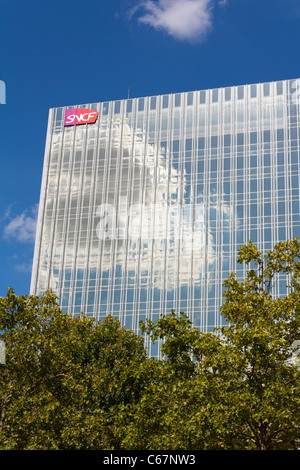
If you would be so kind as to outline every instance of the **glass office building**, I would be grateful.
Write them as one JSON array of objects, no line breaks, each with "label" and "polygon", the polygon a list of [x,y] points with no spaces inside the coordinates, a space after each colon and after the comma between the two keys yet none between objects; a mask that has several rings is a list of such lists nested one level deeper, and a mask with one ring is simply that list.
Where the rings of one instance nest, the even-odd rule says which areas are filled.
[{"label": "glass office building", "polygon": [[[138,331],[139,321],[148,318],[155,319],[174,310],[187,312],[196,327],[208,332],[224,323],[219,313],[223,292],[223,283],[232,270],[243,277],[245,267],[236,264],[237,250],[242,243],[251,239],[263,252],[270,249],[276,242],[300,236],[299,107],[300,79],[249,85],[64,107],[50,110],[44,164],[31,289],[31,294],[40,294],[50,287],[58,296],[63,310],[73,315],[83,312],[101,321],[108,313],[117,316],[123,326]],[[63,124],[66,110],[76,108],[91,110],[99,113],[94,123],[67,126]],[[285,281],[275,286],[279,295],[285,292]]]}]

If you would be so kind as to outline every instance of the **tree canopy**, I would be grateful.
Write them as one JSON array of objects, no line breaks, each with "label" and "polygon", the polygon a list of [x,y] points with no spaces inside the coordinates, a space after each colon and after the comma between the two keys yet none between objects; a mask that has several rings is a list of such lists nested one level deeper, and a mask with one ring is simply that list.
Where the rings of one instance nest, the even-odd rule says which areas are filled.
[{"label": "tree canopy", "polygon": [[[141,323],[141,335],[122,328],[117,318],[108,315],[103,322],[96,322],[83,314],[73,317],[60,311],[57,298],[49,290],[40,298],[36,296],[18,296],[9,288],[6,297],[0,298],[0,338],[5,346],[5,361],[0,367],[0,449],[155,449],[206,450],[213,449],[236,450],[263,450],[296,449],[300,447],[300,403],[299,388],[300,370],[298,356],[300,337],[300,240],[295,240],[281,242],[263,256],[251,241],[240,248],[237,261],[247,266],[245,278],[239,281],[233,272],[225,283],[224,301],[220,312],[226,321],[226,325],[211,333],[204,333],[195,328],[186,313],[173,311],[154,322],[150,320]],[[144,346],[144,335],[149,335],[153,341],[162,340],[160,359],[149,357]],[[279,295],[277,287],[279,280],[286,283],[286,292]]]}]

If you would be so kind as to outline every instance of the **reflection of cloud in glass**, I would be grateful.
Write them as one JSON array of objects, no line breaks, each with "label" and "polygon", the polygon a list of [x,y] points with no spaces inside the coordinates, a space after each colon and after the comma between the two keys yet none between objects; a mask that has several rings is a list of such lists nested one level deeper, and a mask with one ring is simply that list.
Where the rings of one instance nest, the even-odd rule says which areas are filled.
[{"label": "reflection of cloud in glass", "polygon": [[5,364],[6,362],[6,351],[5,344],[1,339],[0,342],[0,364]]},{"label": "reflection of cloud in glass", "polygon": [[[183,198],[187,177],[172,166],[168,156],[163,149],[147,142],[141,131],[135,131],[126,123],[123,128],[119,125],[115,125],[111,145],[111,168],[108,177],[107,202],[96,208],[97,223],[96,232],[98,239],[104,240],[103,267],[110,266],[111,260],[111,245],[113,239],[117,246],[115,263],[124,268],[125,255],[124,246],[128,241],[134,249],[141,242],[144,249],[140,255],[140,270],[144,271],[149,268],[153,240],[155,243],[155,257],[164,256],[165,249],[168,263],[167,277],[172,284],[178,275],[177,252],[184,261],[180,267],[180,276],[181,282],[187,282],[192,275],[193,279],[198,279],[204,263],[212,263],[215,257],[213,237],[206,220],[204,203],[196,200],[194,204],[184,202]],[[115,198],[115,181],[130,181],[130,174],[132,170],[131,193],[127,194],[127,185],[119,191],[118,199]],[[133,256],[125,258],[127,270],[134,270],[138,268],[136,251],[132,250]],[[118,151],[122,140],[122,164],[121,175],[115,176],[119,169],[117,163]],[[224,206],[223,211],[223,219],[231,217],[229,207]]]},{"label": "reflection of cloud in glass", "polygon": [[[103,272],[113,269],[127,273],[146,273],[153,269],[157,271],[166,269],[166,286],[174,285],[179,280],[180,284],[187,284],[191,278],[195,281],[201,279],[201,273],[216,261],[215,242],[203,198],[195,198],[194,202],[183,197],[189,176],[175,168],[166,149],[148,141],[141,129],[133,129],[128,122],[122,123],[116,120],[112,126],[109,148],[109,157],[98,154],[97,182],[94,188],[91,174],[85,174],[85,185],[81,191],[80,173],[73,173],[71,181],[68,172],[61,172],[60,177],[60,187],[66,187],[70,184],[70,206],[76,207],[80,197],[82,201],[86,198],[85,188],[92,189],[98,194],[102,192],[101,203],[94,206],[94,212],[81,210],[80,223],[76,231],[74,218],[69,218],[66,240],[62,240],[63,229],[56,228],[55,237],[55,245],[57,252],[52,254],[52,284],[57,286],[60,266],[60,244],[65,242],[65,268],[74,269],[74,239],[78,236],[88,239],[92,230],[91,244],[88,269],[98,268]],[[222,220],[224,230],[228,231],[233,214],[229,205],[220,206],[216,195],[208,207],[218,213],[218,218]],[[86,269],[87,242],[77,243],[76,271]],[[83,128],[76,128],[76,146],[79,147],[85,135]],[[107,130],[100,130],[98,138],[107,144]],[[59,204],[63,204],[68,194],[63,192],[59,196]],[[49,194],[46,202],[49,207],[54,204]],[[62,136],[57,135],[58,145]],[[154,287],[163,287],[154,283]],[[150,266],[155,262],[154,269]],[[62,220],[57,223],[63,224]]]},{"label": "reflection of cloud in glass", "polygon": [[293,351],[291,356],[288,361],[288,363],[290,363],[300,368],[300,342],[299,340],[295,340],[292,345]]}]

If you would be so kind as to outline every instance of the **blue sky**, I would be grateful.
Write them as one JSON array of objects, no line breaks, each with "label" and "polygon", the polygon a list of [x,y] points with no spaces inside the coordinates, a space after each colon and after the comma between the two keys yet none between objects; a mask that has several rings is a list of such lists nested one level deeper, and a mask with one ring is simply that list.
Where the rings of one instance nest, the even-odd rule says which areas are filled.
[{"label": "blue sky", "polygon": [[20,295],[29,293],[37,209],[39,199],[48,113],[50,107],[120,99],[135,97],[295,78],[300,77],[300,0],[55,0],[0,0],[0,80],[6,84],[6,104],[0,91],[0,154],[1,162],[0,185],[0,295],[5,295],[9,285]]}]

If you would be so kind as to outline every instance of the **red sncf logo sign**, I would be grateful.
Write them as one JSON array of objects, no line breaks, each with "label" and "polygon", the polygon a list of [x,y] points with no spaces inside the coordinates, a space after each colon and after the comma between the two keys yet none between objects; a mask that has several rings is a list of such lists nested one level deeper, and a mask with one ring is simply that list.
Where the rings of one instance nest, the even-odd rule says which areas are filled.
[{"label": "red sncf logo sign", "polygon": [[99,113],[97,111],[86,109],[81,109],[83,108],[79,109],[68,109],[65,111],[64,126],[69,126],[81,124],[87,124],[94,123],[96,120]]}]

